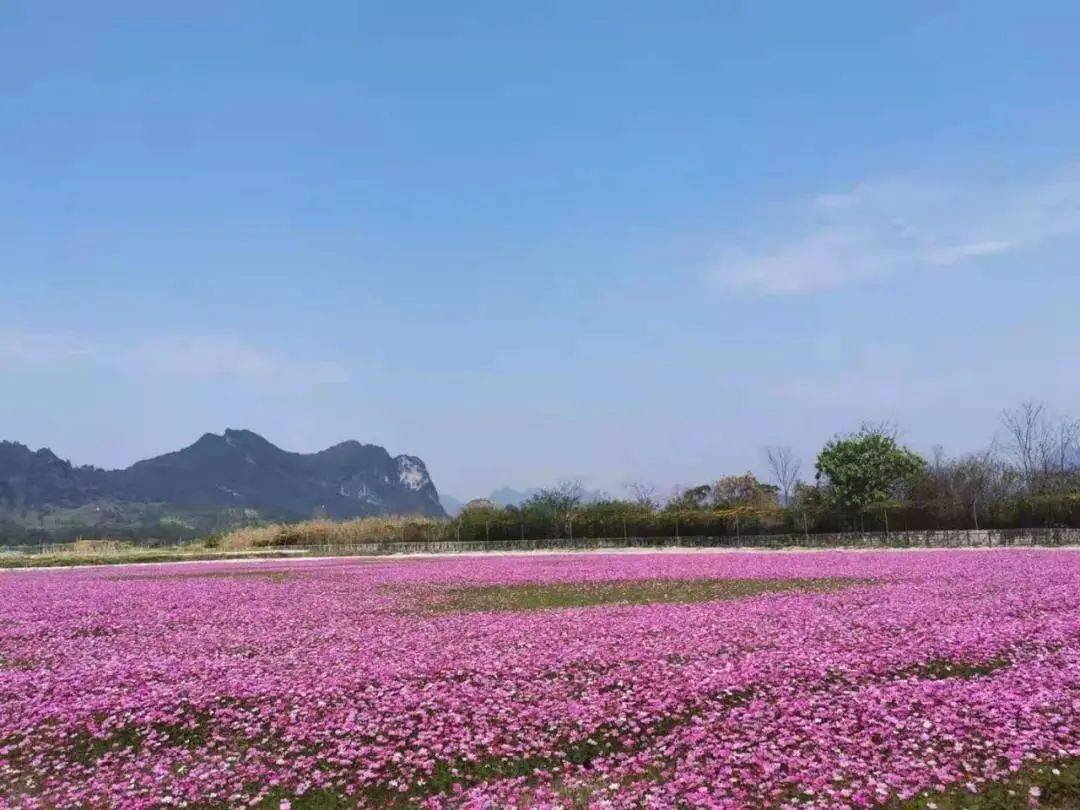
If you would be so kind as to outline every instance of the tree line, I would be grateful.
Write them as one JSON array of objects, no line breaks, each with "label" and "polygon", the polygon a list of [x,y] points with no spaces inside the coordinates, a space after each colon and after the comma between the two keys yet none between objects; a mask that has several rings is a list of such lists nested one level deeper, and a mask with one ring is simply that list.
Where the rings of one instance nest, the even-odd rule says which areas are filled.
[{"label": "tree line", "polygon": [[652,483],[629,483],[626,498],[607,497],[586,502],[581,482],[567,481],[539,492],[520,505],[503,507],[483,499],[470,501],[448,527],[451,535],[469,541],[586,537],[733,536],[761,534],[950,529],[995,529],[1080,526],[1080,421],[1052,414],[1044,404],[1032,402],[1002,412],[1000,434],[986,450],[950,458],[938,447],[928,459],[904,445],[894,424],[865,423],[854,432],[834,437],[818,452],[807,480],[803,463],[790,447],[767,447],[763,454],[770,475],[764,481],[749,472],[674,491],[665,498]]}]

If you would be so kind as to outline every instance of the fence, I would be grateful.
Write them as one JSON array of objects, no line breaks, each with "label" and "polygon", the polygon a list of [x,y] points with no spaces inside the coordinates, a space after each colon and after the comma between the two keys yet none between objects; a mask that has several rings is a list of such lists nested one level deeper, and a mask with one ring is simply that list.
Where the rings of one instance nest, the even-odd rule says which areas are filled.
[{"label": "fence", "polygon": [[[950,530],[789,534],[726,536],[610,537],[559,538],[496,540],[378,540],[347,544],[281,545],[251,550],[265,552],[290,549],[324,555],[448,554],[459,553],[561,550],[575,551],[633,548],[729,548],[794,549],[867,548],[996,548],[1022,546],[1058,547],[1065,546],[1080,546],[1080,529],[1070,528],[1046,529]],[[75,543],[40,543],[30,545],[0,546],[0,554],[11,553],[32,554],[73,551]],[[173,549],[183,547],[174,541],[162,542],[138,543],[141,548]]]},{"label": "fence", "polygon": [[[54,553],[61,554],[74,552],[81,545],[87,542],[82,540],[70,541],[54,541],[43,540],[31,543],[5,544],[0,537],[0,555],[7,554],[47,554]],[[140,549],[169,550],[182,549],[186,542],[178,539],[144,538],[136,541],[120,540],[116,544],[127,544]],[[109,542],[105,540],[90,540],[91,545],[88,549],[88,553],[93,552],[93,544],[103,546]]]},{"label": "fence", "polygon": [[1075,545],[1080,546],[1080,529],[1057,528],[1053,529],[953,530],[851,533],[757,535],[738,538],[734,536],[563,538],[474,541],[437,540],[397,541],[373,541],[343,545],[308,545],[304,548],[316,554],[386,555],[391,554],[437,554],[526,551],[593,550],[632,548],[753,548],[774,549],[793,548],[816,549],[843,548],[995,548],[1025,546],[1057,547]]}]

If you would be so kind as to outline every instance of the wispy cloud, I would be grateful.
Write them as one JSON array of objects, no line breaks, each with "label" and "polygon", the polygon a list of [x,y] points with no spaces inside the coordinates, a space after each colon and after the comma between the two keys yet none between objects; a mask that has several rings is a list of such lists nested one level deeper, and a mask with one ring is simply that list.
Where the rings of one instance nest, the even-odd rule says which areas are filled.
[{"label": "wispy cloud", "polygon": [[975,183],[960,186],[897,180],[885,180],[863,183],[845,192],[822,194],[795,207],[792,228],[764,247],[730,246],[710,275],[728,288],[762,294],[803,293],[838,287],[868,278],[964,265],[981,259],[1031,249],[1058,237],[1080,235],[1080,164],[1070,166],[1054,177],[1026,185],[986,186]]},{"label": "wispy cloud", "polygon": [[281,357],[231,338],[200,337],[167,338],[155,340],[127,353],[124,360],[127,364],[141,371],[196,380],[235,379],[284,385],[341,382],[346,378],[345,369],[337,363],[321,359],[305,360]]},{"label": "wispy cloud", "polygon": [[46,362],[59,359],[86,358],[94,355],[94,345],[88,341],[71,335],[54,333],[34,332],[5,331],[0,333],[0,361],[19,363]]},{"label": "wispy cloud", "polygon": [[176,378],[192,381],[232,380],[275,387],[286,387],[343,382],[347,377],[346,369],[337,362],[321,359],[306,360],[282,356],[227,336],[150,337],[133,347],[72,334],[7,331],[0,333],[0,363],[7,365],[33,365],[42,366],[75,362],[116,368],[130,373]]}]

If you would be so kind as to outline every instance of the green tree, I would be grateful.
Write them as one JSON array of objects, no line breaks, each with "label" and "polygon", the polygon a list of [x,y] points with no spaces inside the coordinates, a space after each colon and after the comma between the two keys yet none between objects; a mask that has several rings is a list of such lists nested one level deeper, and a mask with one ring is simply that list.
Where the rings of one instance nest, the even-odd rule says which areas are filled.
[{"label": "green tree", "polygon": [[779,487],[759,481],[750,471],[743,475],[723,477],[713,484],[711,494],[714,505],[718,507],[744,507],[763,510],[779,509]]},{"label": "green tree", "polygon": [[481,498],[470,501],[464,506],[455,520],[455,533],[460,539],[471,540],[487,540],[496,539],[505,531],[510,518],[506,510],[488,499]]},{"label": "green tree", "polygon": [[926,462],[914,452],[898,444],[891,432],[879,427],[864,426],[858,433],[833,439],[821,450],[816,463],[816,479],[827,484],[826,495],[835,506],[851,514],[861,514],[871,505],[885,503],[903,496],[906,483],[923,470]]},{"label": "green tree", "polygon": [[546,522],[557,532],[569,535],[573,532],[573,521],[584,496],[584,488],[579,481],[563,481],[556,488],[542,489],[523,503],[520,508],[521,513],[531,522]]}]

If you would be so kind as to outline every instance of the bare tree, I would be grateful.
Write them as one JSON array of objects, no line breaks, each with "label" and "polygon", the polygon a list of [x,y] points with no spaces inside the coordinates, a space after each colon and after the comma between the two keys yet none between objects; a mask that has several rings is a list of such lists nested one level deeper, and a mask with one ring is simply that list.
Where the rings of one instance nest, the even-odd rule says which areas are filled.
[{"label": "bare tree", "polygon": [[931,470],[939,474],[945,469],[947,462],[947,457],[944,448],[941,444],[935,444],[932,449],[932,453]]},{"label": "bare tree", "polygon": [[1063,475],[1072,471],[1080,461],[1080,421],[1065,416],[1059,418],[1053,428],[1051,433],[1053,452],[1053,471]]},{"label": "bare tree", "polygon": [[578,506],[582,501],[585,495],[585,489],[580,479],[569,479],[561,481],[556,487],[555,490],[568,506],[570,508]]},{"label": "bare tree", "polygon": [[633,502],[640,506],[646,507],[652,510],[657,509],[659,505],[658,490],[656,485],[648,482],[635,482],[626,483],[626,488],[630,492]]},{"label": "bare tree", "polygon": [[993,502],[1003,491],[1005,484],[1005,475],[1000,463],[995,460],[991,451],[980,454],[972,454],[956,460],[948,465],[948,483],[952,496],[962,503],[971,516],[974,529],[979,530],[980,508],[985,504]]},{"label": "bare tree", "polygon": [[1007,434],[1006,449],[1013,459],[1027,483],[1032,484],[1041,467],[1045,453],[1047,437],[1045,407],[1043,403],[1027,402],[1014,409],[1002,412],[1001,420]]},{"label": "bare tree", "polygon": [[1080,456],[1080,422],[1066,416],[1052,417],[1043,403],[1027,402],[1014,409],[1004,411],[1001,418],[1006,433],[1005,450],[1017,467],[1029,489],[1062,485],[1070,472],[1074,471]]},{"label": "bare tree", "polygon": [[898,441],[903,433],[900,427],[896,422],[889,420],[881,420],[877,421],[867,420],[860,425],[860,433],[870,435],[882,436],[893,440]]},{"label": "bare tree", "polygon": [[766,455],[770,470],[779,487],[783,505],[789,505],[801,468],[801,462],[790,446],[766,447]]}]

